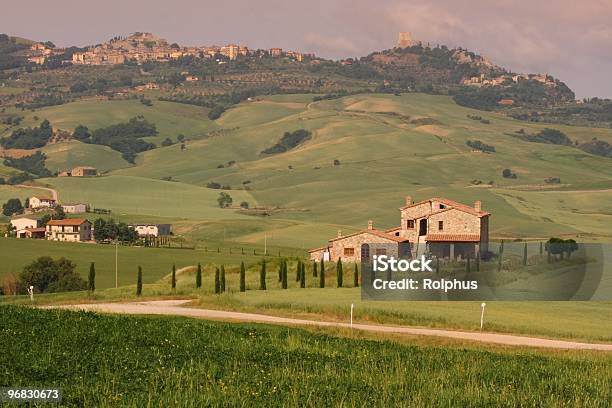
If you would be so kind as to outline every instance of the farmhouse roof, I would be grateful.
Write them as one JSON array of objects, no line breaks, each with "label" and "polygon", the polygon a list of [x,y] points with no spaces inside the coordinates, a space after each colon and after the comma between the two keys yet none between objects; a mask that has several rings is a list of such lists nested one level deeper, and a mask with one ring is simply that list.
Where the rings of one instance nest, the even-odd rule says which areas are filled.
[{"label": "farmhouse roof", "polygon": [[391,241],[398,242],[404,242],[408,241],[408,238],[398,237],[384,232],[379,230],[373,229],[366,229],[355,233],[334,238],[329,240],[329,242],[332,242],[354,236],[366,233],[374,235]]},{"label": "farmhouse roof", "polygon": [[87,222],[90,222],[86,219],[74,218],[71,219],[55,220],[48,221],[47,225],[56,226],[79,226]]},{"label": "farmhouse roof", "polygon": [[34,195],[36,196],[32,196],[32,198],[36,198],[40,200],[55,201],[57,201],[54,198],[46,196],[42,196]]},{"label": "farmhouse roof", "polygon": [[437,197],[432,197],[432,198],[401,207],[400,206],[400,210],[402,210],[422,204],[434,201],[440,202],[448,206],[461,211],[480,217],[488,216],[490,213],[483,211],[478,211],[472,207],[449,199]]}]

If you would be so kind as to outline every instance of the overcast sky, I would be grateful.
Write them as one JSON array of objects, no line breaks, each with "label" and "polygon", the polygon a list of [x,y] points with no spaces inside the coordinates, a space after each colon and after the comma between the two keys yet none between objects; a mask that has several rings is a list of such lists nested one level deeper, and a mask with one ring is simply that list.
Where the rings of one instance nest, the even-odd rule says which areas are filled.
[{"label": "overcast sky", "polygon": [[464,47],[490,58],[494,63],[520,72],[549,73],[563,80],[581,97],[591,96],[612,97],[612,0],[308,0],[304,1],[282,0],[211,1],[203,0],[43,0],[14,1],[2,0],[0,31],[36,40],[51,40],[59,46],[100,43],[115,35],[126,35],[135,31],[147,31],[182,45],[204,45],[237,43],[256,48],[269,48],[273,46],[312,52],[330,58],[362,56],[372,51],[390,48],[395,44],[398,31],[410,31],[415,38],[424,42]]}]

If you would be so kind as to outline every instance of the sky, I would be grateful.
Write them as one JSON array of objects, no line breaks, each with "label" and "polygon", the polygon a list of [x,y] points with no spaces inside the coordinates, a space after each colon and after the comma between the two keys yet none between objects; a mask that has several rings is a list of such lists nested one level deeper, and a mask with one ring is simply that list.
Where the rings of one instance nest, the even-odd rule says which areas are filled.
[{"label": "sky", "polygon": [[223,2],[204,0],[31,0],[19,2],[0,0],[2,12],[0,16],[0,32],[36,40],[52,40],[57,46],[97,44],[117,35],[127,35],[136,31],[146,31],[182,45],[222,45],[236,43],[254,48],[277,47],[315,53],[323,57],[335,59],[362,56],[374,51],[390,48],[395,45],[398,31],[410,31],[414,38],[424,43],[460,46],[485,56],[496,64],[517,72],[548,73],[562,80],[576,92],[577,97],[612,97],[612,0],[311,0],[305,1],[283,0],[231,0]]}]

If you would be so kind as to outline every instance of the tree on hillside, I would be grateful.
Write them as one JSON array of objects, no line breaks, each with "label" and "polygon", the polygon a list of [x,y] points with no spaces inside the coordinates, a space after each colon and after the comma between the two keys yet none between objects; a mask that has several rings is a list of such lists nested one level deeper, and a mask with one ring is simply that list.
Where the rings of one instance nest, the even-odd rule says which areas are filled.
[{"label": "tree on hillside", "polygon": [[244,262],[241,262],[240,271],[240,292],[244,292],[246,291],[245,272],[245,267]]},{"label": "tree on hillside", "polygon": [[14,215],[21,214],[23,213],[24,209],[21,202],[18,198],[11,198],[4,204],[3,205],[2,210],[2,214],[5,216],[9,217]]},{"label": "tree on hillside", "polygon": [[342,287],[343,283],[343,266],[341,260],[341,258],[338,258],[336,270],[337,274],[337,286],[338,288]]},{"label": "tree on hillside", "polygon": [[176,268],[174,263],[172,267],[171,283],[171,287],[174,291],[176,288]]},{"label": "tree on hillside", "polygon": [[354,266],[354,287],[359,287],[359,273],[357,263],[355,263]]},{"label": "tree on hillside", "polygon": [[285,261],[282,257],[279,262],[278,277],[278,282],[280,283],[282,280],[284,263]]},{"label": "tree on hillside", "polygon": [[225,192],[221,192],[217,200],[219,207],[223,208],[227,208],[230,207],[233,201],[232,197],[227,193]]},{"label": "tree on hillside", "polygon": [[196,288],[201,288],[202,284],[202,270],[201,265],[202,264],[198,263],[196,275]]},{"label": "tree on hillside", "polygon": [[92,294],[95,290],[95,266],[93,262],[91,262],[90,267],[88,278],[88,289]]},{"label": "tree on hillside", "polygon": [[80,125],[78,125],[75,129],[73,133],[73,138],[82,142],[89,142],[91,137],[91,134],[86,126]]},{"label": "tree on hillside", "polygon": [[34,286],[35,291],[41,293],[63,292],[66,291],[83,290],[87,288],[87,284],[75,270],[77,265],[65,258],[60,258],[55,260],[47,256],[43,256],[24,267],[19,276],[20,286],[25,289],[30,286]]},{"label": "tree on hillside", "polygon": [[282,276],[281,285],[282,289],[287,289],[288,285],[286,284],[288,283],[287,280],[288,272],[287,274],[288,268],[287,269],[287,264],[285,261],[284,266],[282,272]]},{"label": "tree on hillside", "polygon": [[262,264],[260,272],[260,290],[266,290],[266,262],[264,258],[262,261]]},{"label": "tree on hillside", "polygon": [[312,265],[312,275],[313,277],[317,277],[317,265],[316,261],[313,260]]},{"label": "tree on hillside", "polygon": [[298,260],[296,267],[296,279],[295,277],[296,282],[299,282],[301,278],[301,268],[302,264],[301,260]]},{"label": "tree on hillside", "polygon": [[137,282],[136,296],[141,296],[142,294],[142,287],[143,283],[142,278],[142,267],[138,265]]}]

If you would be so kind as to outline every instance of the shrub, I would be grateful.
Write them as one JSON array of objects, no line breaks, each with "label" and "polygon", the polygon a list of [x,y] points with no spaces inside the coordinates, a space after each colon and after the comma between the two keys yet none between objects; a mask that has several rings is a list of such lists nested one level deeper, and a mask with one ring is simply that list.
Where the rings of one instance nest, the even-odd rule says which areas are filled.
[{"label": "shrub", "polygon": [[487,153],[491,153],[496,152],[495,146],[489,145],[479,140],[468,140],[465,144],[473,149],[479,150]]},{"label": "shrub", "polygon": [[8,200],[7,201],[7,202],[3,204],[2,209],[2,214],[5,216],[10,217],[10,216],[23,213],[24,209],[21,202],[18,198],[12,198]]},{"label": "shrub", "polygon": [[304,129],[300,129],[293,132],[285,132],[283,136],[276,144],[271,147],[266,149],[261,152],[263,154],[273,154],[282,153],[292,149],[311,138],[311,132]]},{"label": "shrub", "polygon": [[517,177],[517,176],[511,169],[507,168],[502,171],[502,176],[505,178],[516,179]]},{"label": "shrub", "polygon": [[226,208],[231,206],[233,201],[232,197],[227,193],[223,192],[221,192],[217,200],[218,204],[220,208]]},{"label": "shrub", "polygon": [[83,290],[87,288],[87,284],[75,271],[76,265],[69,260],[63,257],[55,260],[47,256],[43,256],[24,267],[19,276],[20,285],[24,288],[31,286],[39,293],[46,293]]},{"label": "shrub", "polygon": [[249,203],[245,201],[243,201],[240,203],[240,207],[244,209],[248,209],[249,207]]}]

